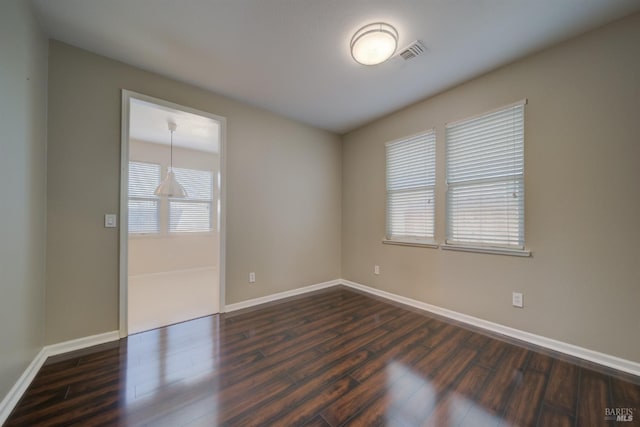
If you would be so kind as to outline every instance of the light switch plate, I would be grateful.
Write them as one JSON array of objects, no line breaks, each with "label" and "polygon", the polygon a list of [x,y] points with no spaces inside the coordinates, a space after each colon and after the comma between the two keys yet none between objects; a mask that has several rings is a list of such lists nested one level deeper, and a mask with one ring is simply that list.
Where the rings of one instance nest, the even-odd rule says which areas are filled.
[{"label": "light switch plate", "polygon": [[519,292],[513,292],[512,295],[512,304],[514,307],[523,308],[523,294]]},{"label": "light switch plate", "polygon": [[115,214],[105,214],[104,223],[104,227],[107,228],[116,228],[117,226],[117,215]]}]

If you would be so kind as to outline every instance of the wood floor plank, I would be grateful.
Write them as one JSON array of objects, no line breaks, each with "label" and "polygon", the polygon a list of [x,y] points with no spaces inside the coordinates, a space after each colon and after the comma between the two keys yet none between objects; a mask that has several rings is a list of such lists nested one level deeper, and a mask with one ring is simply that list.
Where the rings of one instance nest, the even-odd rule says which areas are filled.
[{"label": "wood floor plank", "polygon": [[[611,384],[613,396],[613,405],[616,407],[632,407],[640,401],[640,384],[635,384],[621,380],[617,378],[611,378]],[[637,417],[640,417],[640,406],[639,408],[635,408]]]},{"label": "wood floor plank", "polygon": [[491,340],[488,336],[483,335],[476,333],[470,336],[465,342],[464,345],[472,348],[478,351],[484,348],[484,346],[488,344]]},{"label": "wood floor plank", "polygon": [[541,427],[571,427],[575,426],[575,421],[573,417],[550,406],[544,405],[537,425]]},{"label": "wood floor plank", "polygon": [[217,372],[217,378],[221,387],[226,387],[241,381],[247,378],[257,375],[261,372],[269,372],[276,377],[290,371],[294,371],[300,366],[311,362],[321,357],[321,353],[314,349],[310,349],[298,353],[290,352],[285,352],[265,358],[248,366],[241,366],[237,368],[229,369],[222,369]]},{"label": "wood floor plank", "polygon": [[608,378],[604,375],[588,369],[581,369],[580,376],[579,400],[577,417],[578,425],[587,426],[602,425],[604,422],[605,412],[606,408],[612,408],[612,404],[609,398],[610,394]]},{"label": "wood floor plank", "polygon": [[303,425],[324,427],[344,425],[445,426],[486,426],[509,425],[566,426],[603,425],[605,407],[640,408],[640,381],[602,369],[555,358],[547,352],[538,352],[460,327],[436,317],[339,287],[231,313],[210,316],[134,335],[119,341],[51,358],[43,366],[8,419],[5,426],[150,426],[154,427],[197,426]]},{"label": "wood floor plank", "polygon": [[448,336],[446,340],[436,347],[432,348],[430,352],[421,360],[412,367],[412,369],[416,370],[422,377],[430,379],[437,370],[442,366],[460,350],[464,343],[471,333],[469,331],[462,329],[456,329],[452,334]]},{"label": "wood floor plank", "polygon": [[489,369],[476,364],[469,368],[461,377],[453,387],[453,390],[468,399],[473,399],[481,389],[484,383],[487,379],[490,373]]},{"label": "wood floor plank", "polygon": [[[456,392],[451,391],[445,394],[438,402],[426,422],[419,424],[422,425],[431,427],[450,426],[457,426],[463,422],[471,407],[472,402]],[[405,420],[404,425],[415,425],[415,423],[407,423]]]},{"label": "wood floor plank", "polygon": [[308,422],[304,424],[304,427],[332,427],[319,415],[318,415]]},{"label": "wood floor plank", "polygon": [[[359,381],[363,381],[386,366],[390,362],[394,359],[405,353],[411,348],[417,346],[424,338],[424,328],[415,332],[404,336],[393,342],[393,346],[386,347],[383,349],[379,349],[380,353],[368,363],[357,368],[351,375]],[[415,352],[424,355],[428,350],[422,349],[415,349]]]},{"label": "wood floor plank", "polygon": [[227,425],[251,425],[257,420],[264,422],[273,418],[279,414],[290,411],[301,403],[321,391],[326,385],[335,381],[349,372],[361,359],[357,357],[352,357],[344,359],[325,370],[321,372],[315,377],[310,380],[296,385],[295,393],[286,393],[285,394],[273,396],[273,400],[263,405],[257,405],[253,404],[247,405],[240,414],[226,412],[222,418]]},{"label": "wood floor plank", "polygon": [[520,380],[528,351],[514,345],[507,345],[504,349],[503,356],[490,376],[478,398],[478,402],[493,416],[502,416],[505,407],[516,383]]},{"label": "wood floor plank", "polygon": [[465,372],[467,367],[474,359],[478,353],[476,350],[469,348],[461,348],[456,352],[443,363],[436,373],[431,379],[433,386],[438,392],[442,392],[448,388]]},{"label": "wood floor plank", "polygon": [[543,374],[548,374],[551,369],[553,362],[553,358],[550,356],[542,353],[532,352],[531,356],[528,363],[527,369],[537,371]]},{"label": "wood floor plank", "polygon": [[560,409],[570,416],[574,416],[576,411],[576,404],[578,397],[577,393],[578,389],[578,377],[579,369],[576,365],[560,360],[554,360],[549,376],[549,380],[543,401],[545,404],[553,406]]},{"label": "wood floor plank", "polygon": [[523,427],[536,425],[538,420],[538,416],[542,403],[542,397],[547,380],[546,376],[540,372],[532,370],[525,371],[521,380],[516,384],[508,403],[504,419],[506,426],[515,425]]},{"label": "wood floor plank", "polygon": [[419,336],[421,341],[429,335],[436,332],[429,328],[429,323],[428,319],[412,319],[407,321],[400,327],[387,328],[388,325],[394,321],[388,322],[384,325],[385,329],[389,329],[393,332],[386,335],[384,339],[377,340],[368,346],[369,349],[377,353],[385,350],[395,345],[405,337],[411,335],[416,338]]},{"label": "wood floor plank", "polygon": [[501,341],[495,340],[491,340],[483,349],[478,359],[478,364],[489,368],[493,368],[497,365],[500,360],[502,356],[507,350],[509,348],[509,344]]},{"label": "wood floor plank", "polygon": [[384,327],[390,330],[395,331],[399,329],[404,328],[408,325],[414,325],[431,322],[431,318],[430,318],[423,314],[419,314],[414,312],[402,310],[397,310],[400,314],[397,318],[386,323]]},{"label": "wood floor plank", "polygon": [[281,425],[286,426],[299,425],[303,425],[312,420],[321,410],[330,405],[358,385],[357,381],[347,375],[330,384],[312,396],[301,405],[291,408],[285,413],[280,413],[276,418],[266,421],[274,425]]},{"label": "wood floor plank", "polygon": [[[359,410],[366,407],[371,402],[378,398],[394,385],[393,384],[404,376],[411,375],[411,371],[409,367],[415,364],[415,362],[424,356],[425,350],[419,346],[415,346],[405,349],[405,352],[397,354],[394,358],[388,359],[385,358],[383,364],[377,364],[378,369],[374,372],[367,372],[367,374],[360,377],[361,386],[352,390],[341,399],[330,406],[321,413],[325,420],[334,426],[343,424]],[[351,372],[352,377],[358,370]]]}]

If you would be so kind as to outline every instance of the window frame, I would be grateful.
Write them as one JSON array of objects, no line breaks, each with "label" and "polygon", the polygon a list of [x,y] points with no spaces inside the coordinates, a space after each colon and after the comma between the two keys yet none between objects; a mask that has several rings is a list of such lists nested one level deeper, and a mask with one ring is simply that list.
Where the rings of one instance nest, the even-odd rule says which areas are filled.
[{"label": "window frame", "polygon": [[[436,232],[437,212],[436,208],[437,190],[437,135],[435,127],[420,132],[390,141],[385,143],[385,234],[382,240],[383,244],[410,246],[434,248],[439,248],[435,238]],[[425,138],[425,143],[430,144],[426,146],[427,152],[432,150],[432,153],[426,155],[433,158],[432,162],[432,184],[416,186],[399,190],[390,190],[389,185],[389,172],[388,153],[389,147],[405,143],[415,143],[418,138]],[[432,234],[423,237],[416,237],[393,234],[391,228],[390,195],[394,192],[402,191],[405,192],[413,190],[417,191],[424,190],[430,190],[432,195],[430,205],[431,203],[433,220],[431,230],[426,230]]]},{"label": "window frame", "polygon": [[[527,98],[520,101],[493,109],[476,115],[445,124],[445,186],[446,190],[445,219],[445,243],[441,245],[442,249],[459,251],[520,256],[530,256],[531,252],[526,247],[525,232],[526,228],[525,223],[526,215],[525,206],[525,128]],[[522,173],[509,175],[502,177],[484,177],[453,182],[450,182],[450,148],[449,129],[488,116],[501,112],[514,109],[522,106],[522,164],[518,166]],[[503,245],[487,242],[481,242],[477,243],[452,239],[452,229],[451,196],[452,188],[477,185],[484,183],[504,183],[508,186],[512,182],[519,187],[521,192],[518,209],[522,217],[517,219],[522,228],[518,230],[522,243],[517,245]]]}]

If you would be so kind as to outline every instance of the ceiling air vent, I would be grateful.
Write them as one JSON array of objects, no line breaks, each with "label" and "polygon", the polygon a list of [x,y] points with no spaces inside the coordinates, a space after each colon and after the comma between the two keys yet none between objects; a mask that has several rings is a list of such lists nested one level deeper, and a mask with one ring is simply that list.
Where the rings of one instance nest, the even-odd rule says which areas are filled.
[{"label": "ceiling air vent", "polygon": [[426,48],[424,44],[420,41],[416,40],[404,48],[399,51],[398,56],[402,58],[406,61],[413,59],[422,54],[426,52]]}]

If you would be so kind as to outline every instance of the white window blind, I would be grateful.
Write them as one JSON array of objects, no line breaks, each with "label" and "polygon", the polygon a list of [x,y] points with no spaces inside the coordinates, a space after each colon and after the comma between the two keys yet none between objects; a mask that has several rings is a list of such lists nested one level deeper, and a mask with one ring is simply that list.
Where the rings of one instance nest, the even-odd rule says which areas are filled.
[{"label": "white window blind", "polygon": [[129,166],[128,197],[128,224],[129,233],[159,233],[159,199],[153,194],[160,181],[160,164],[130,161]]},{"label": "white window blind", "polygon": [[516,249],[524,249],[524,102],[503,109],[446,126],[447,224],[447,244]]},{"label": "white window blind", "polygon": [[185,189],[187,193],[187,197],[182,199],[170,199],[169,204],[169,232],[204,232],[212,230],[213,173],[210,171],[181,168],[173,168],[177,180]]},{"label": "white window blind", "polygon": [[386,214],[386,238],[390,240],[425,242],[433,241],[434,234],[434,197],[435,175],[435,131],[429,132],[386,144],[386,165],[387,169],[386,182],[387,197]]}]

